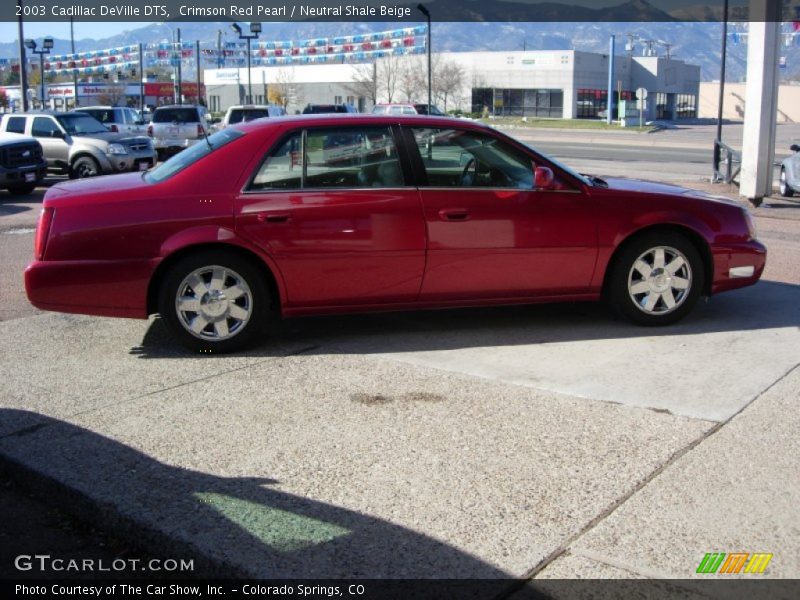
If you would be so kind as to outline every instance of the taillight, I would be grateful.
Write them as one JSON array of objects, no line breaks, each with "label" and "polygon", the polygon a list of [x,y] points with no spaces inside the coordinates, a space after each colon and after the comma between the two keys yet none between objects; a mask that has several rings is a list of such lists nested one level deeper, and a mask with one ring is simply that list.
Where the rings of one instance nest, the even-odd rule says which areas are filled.
[{"label": "taillight", "polygon": [[197,128],[197,136],[200,137],[204,137],[205,134],[204,129],[202,125],[198,123]]},{"label": "taillight", "polygon": [[46,246],[54,214],[54,208],[43,208],[37,227],[35,239],[35,246],[34,251],[36,260],[43,261]]},{"label": "taillight", "polygon": [[110,131],[115,133],[119,132],[118,126],[115,124],[111,124],[110,127]]},{"label": "taillight", "polygon": [[152,125],[148,125],[147,130],[147,134],[149,137],[153,137],[153,127]]}]

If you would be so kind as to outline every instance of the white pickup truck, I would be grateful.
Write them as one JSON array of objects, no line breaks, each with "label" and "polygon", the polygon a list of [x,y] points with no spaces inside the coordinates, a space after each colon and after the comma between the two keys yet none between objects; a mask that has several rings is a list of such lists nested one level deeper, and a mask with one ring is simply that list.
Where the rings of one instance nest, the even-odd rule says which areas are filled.
[{"label": "white pickup truck", "polygon": [[156,108],[152,116],[151,122],[147,127],[147,134],[152,138],[160,160],[176,153],[202,140],[208,132],[209,124],[208,114],[205,107],[193,105],[170,105]]},{"label": "white pickup truck", "polygon": [[231,125],[263,118],[285,116],[286,112],[282,107],[275,105],[236,105],[229,107],[221,122],[214,125],[213,130],[218,131],[224,129]]}]

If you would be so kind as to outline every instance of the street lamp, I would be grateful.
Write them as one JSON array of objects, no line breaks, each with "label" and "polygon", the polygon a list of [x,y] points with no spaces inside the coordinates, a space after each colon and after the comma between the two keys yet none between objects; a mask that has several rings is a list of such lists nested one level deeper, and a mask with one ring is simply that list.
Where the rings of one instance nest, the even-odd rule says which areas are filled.
[{"label": "street lamp", "polygon": [[431,48],[431,16],[429,10],[421,3],[417,5],[417,9],[427,18],[427,49],[428,71],[428,115],[431,115],[432,105],[432,71]]},{"label": "street lamp", "polygon": [[247,61],[248,83],[248,91],[247,104],[252,104],[251,56],[251,39],[257,39],[262,30],[261,22],[252,22],[250,25],[250,34],[244,34],[242,28],[236,23],[232,23],[231,27],[241,40],[242,39],[247,40]]},{"label": "street lamp", "polygon": [[[173,68],[173,76],[174,100],[176,104],[183,104],[182,91],[182,48],[181,31],[179,27],[173,30],[171,26],[165,22],[159,23],[170,30],[172,37],[172,42],[171,46],[172,50],[170,54],[170,61]],[[176,44],[177,46],[177,57],[176,54]]]},{"label": "street lamp", "polygon": [[32,39],[25,39],[25,46],[31,50],[34,54],[38,54],[40,58],[40,73],[41,87],[40,85],[41,102],[42,108],[44,108],[45,98],[44,67],[44,55],[50,53],[54,45],[54,41],[52,37],[45,37],[43,41],[42,49],[38,50],[36,41]]}]

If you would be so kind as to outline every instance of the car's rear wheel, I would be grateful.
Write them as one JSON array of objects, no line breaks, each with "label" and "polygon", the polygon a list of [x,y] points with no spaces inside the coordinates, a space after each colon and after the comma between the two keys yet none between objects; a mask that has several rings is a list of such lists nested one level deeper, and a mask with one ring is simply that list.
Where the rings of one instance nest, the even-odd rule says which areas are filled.
[{"label": "car's rear wheel", "polygon": [[608,294],[613,308],[621,316],[642,325],[666,325],[676,322],[688,314],[696,303],[704,286],[704,271],[702,259],[694,245],[685,236],[671,232],[647,234],[633,240],[621,252],[611,267]]},{"label": "car's rear wheel", "polygon": [[77,178],[84,178],[96,176],[100,174],[100,167],[96,160],[87,156],[79,158],[73,162],[70,171],[70,177],[74,179]]},{"label": "car's rear wheel", "polygon": [[226,353],[244,348],[264,332],[271,319],[272,299],[263,276],[249,260],[233,253],[214,251],[202,251],[179,260],[166,274],[159,294],[159,311],[179,341],[192,350],[211,353]]},{"label": "car's rear wheel", "polygon": [[28,183],[28,184],[9,186],[8,191],[13,195],[24,195],[32,193],[36,187],[36,183]]},{"label": "car's rear wheel", "polygon": [[794,195],[794,191],[789,185],[787,181],[787,177],[785,168],[781,168],[779,182],[779,190],[781,195],[785,197],[791,197]]}]

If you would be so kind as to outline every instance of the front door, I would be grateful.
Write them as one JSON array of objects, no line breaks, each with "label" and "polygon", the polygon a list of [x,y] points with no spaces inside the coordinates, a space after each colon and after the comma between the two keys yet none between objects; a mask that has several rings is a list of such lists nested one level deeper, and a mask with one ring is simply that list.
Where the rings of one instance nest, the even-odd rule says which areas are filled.
[{"label": "front door", "polygon": [[434,301],[464,299],[513,298],[585,293],[589,288],[597,254],[597,233],[594,215],[586,195],[564,177],[557,177],[555,190],[539,191],[533,189],[533,155],[529,155],[495,135],[452,128],[446,129],[412,128],[413,145],[420,155],[416,161],[424,172],[421,191],[429,242],[427,265],[420,299]]}]

